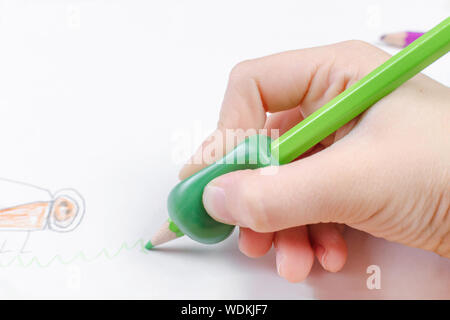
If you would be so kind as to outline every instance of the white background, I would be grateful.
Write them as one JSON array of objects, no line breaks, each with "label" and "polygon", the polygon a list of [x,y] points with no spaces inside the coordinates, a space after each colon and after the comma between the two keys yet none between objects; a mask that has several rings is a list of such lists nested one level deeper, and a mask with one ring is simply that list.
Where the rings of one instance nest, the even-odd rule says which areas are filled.
[{"label": "white background", "polygon": [[[450,1],[323,1],[197,1],[112,1],[2,0],[0,6],[0,177],[31,183],[53,191],[67,187],[79,189],[86,201],[86,215],[80,226],[72,233],[58,234],[46,230],[33,233],[21,263],[15,262],[0,268],[0,298],[269,298],[374,297],[417,297],[448,296],[450,284],[450,263],[432,254],[392,244],[357,233],[348,234],[350,253],[348,264],[340,274],[324,274],[316,266],[308,283],[290,284],[277,276],[273,252],[260,259],[250,260],[238,252],[235,236],[216,246],[205,246],[186,239],[177,240],[158,251],[145,254],[132,244],[147,239],[166,218],[165,198],[176,182],[181,162],[174,150],[182,150],[181,160],[185,158],[215,126],[229,71],[239,61],[282,51],[331,43],[351,39],[366,40],[394,54],[398,50],[382,46],[377,39],[382,33],[406,30],[426,30],[450,14]],[[424,72],[450,86],[450,57],[446,56]],[[382,289],[370,291],[366,287],[366,268],[372,264],[380,265],[382,272]],[[173,138],[181,133],[186,137],[182,146]],[[117,252],[124,243],[132,248]],[[67,264],[51,258],[58,254]],[[36,256],[44,267],[32,261]],[[76,258],[80,251],[86,258]]]}]

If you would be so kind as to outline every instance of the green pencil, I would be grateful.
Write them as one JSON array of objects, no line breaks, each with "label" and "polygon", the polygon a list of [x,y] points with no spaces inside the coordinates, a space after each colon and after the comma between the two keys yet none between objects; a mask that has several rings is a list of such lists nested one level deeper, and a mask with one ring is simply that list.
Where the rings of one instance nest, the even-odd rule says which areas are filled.
[{"label": "green pencil", "polygon": [[[204,243],[216,243],[222,241],[230,235],[234,227],[213,220],[207,213],[202,204],[202,196],[204,187],[214,178],[232,171],[246,169],[253,169],[271,165],[282,165],[290,162],[369,108],[373,104],[393,91],[406,81],[445,54],[450,50],[450,16],[443,21],[346,90],[340,94],[274,141],[267,137],[257,135],[248,138],[222,159],[200,171],[179,183],[170,193],[168,201],[168,209],[171,220],[165,224],[156,237],[158,244],[178,237],[184,234],[197,241]],[[148,242],[147,249],[152,248],[156,243]],[[244,159],[244,162],[236,163],[235,159]]]}]

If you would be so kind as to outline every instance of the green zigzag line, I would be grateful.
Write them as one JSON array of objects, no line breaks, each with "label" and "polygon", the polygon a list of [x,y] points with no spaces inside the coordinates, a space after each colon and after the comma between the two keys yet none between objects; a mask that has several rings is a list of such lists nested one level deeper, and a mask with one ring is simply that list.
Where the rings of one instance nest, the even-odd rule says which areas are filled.
[{"label": "green zigzag line", "polygon": [[73,263],[78,260],[89,263],[94,261],[102,257],[104,257],[109,260],[111,260],[118,256],[121,252],[126,251],[130,251],[139,248],[139,252],[143,253],[147,253],[147,250],[145,248],[145,244],[144,239],[139,239],[132,245],[130,247],[126,241],[122,243],[118,250],[111,254],[106,248],[101,249],[99,253],[91,257],[87,257],[85,253],[81,251],[76,254],[71,258],[65,260],[59,253],[52,258],[46,263],[44,263],[35,256],[29,261],[25,262],[19,254],[13,258],[9,262],[4,264],[0,263],[0,268],[4,268],[11,267],[15,264],[21,267],[27,268],[34,265],[43,268],[49,267],[52,263],[58,262],[64,265],[67,265]]}]

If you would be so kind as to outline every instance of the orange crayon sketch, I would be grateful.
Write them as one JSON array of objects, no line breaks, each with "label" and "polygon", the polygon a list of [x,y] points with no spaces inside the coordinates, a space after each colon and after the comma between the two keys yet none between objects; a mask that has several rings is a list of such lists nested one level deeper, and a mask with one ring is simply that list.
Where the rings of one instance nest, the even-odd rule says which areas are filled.
[{"label": "orange crayon sketch", "polygon": [[48,211],[49,206],[49,202],[37,202],[13,207],[0,210],[0,229],[13,229],[38,230],[43,228],[45,224],[45,218]]},{"label": "orange crayon sketch", "polygon": [[54,200],[46,201],[38,201],[26,203],[0,209],[0,231],[31,231],[42,230],[47,227],[53,231],[62,232],[72,231],[79,224],[84,213],[84,201],[80,195],[74,189],[62,189],[52,196]]},{"label": "orange crayon sketch", "polygon": [[[23,203],[11,201],[9,206],[0,207],[0,236],[4,240],[0,239],[0,254],[10,252],[27,253],[24,249],[29,238],[30,232],[48,229],[57,232],[69,232],[75,229],[80,223],[84,215],[85,207],[84,198],[74,189],[62,189],[53,194],[48,190],[28,184],[2,178],[0,180],[3,188],[2,195],[4,199],[8,199],[9,184],[16,194],[23,188],[25,194],[30,190],[38,190],[38,193],[33,191],[29,194],[34,194],[34,199],[22,200]],[[21,238],[20,234],[25,235],[24,239]],[[17,251],[17,243],[21,247]]]},{"label": "orange crayon sketch", "polygon": [[62,226],[67,225],[74,219],[78,212],[78,208],[76,203],[68,197],[60,196],[54,201],[38,202],[30,203],[2,209],[0,211],[0,230],[24,230],[31,231],[44,229],[49,214],[53,216],[55,222]]}]

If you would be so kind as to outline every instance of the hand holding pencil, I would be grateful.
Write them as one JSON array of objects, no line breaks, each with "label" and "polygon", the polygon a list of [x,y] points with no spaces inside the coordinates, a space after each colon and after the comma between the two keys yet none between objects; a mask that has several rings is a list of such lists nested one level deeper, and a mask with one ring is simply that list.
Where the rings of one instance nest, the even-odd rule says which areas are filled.
[{"label": "hand holding pencil", "polygon": [[[450,118],[450,89],[422,75],[418,75],[377,103],[368,111],[322,141],[303,158],[281,167],[276,175],[262,175],[259,170],[236,171],[222,176],[209,183],[204,192],[203,202],[209,214],[218,221],[241,226],[239,244],[242,252],[251,257],[264,255],[275,244],[278,272],[289,281],[301,281],[309,274],[315,255],[325,270],[334,272],[343,268],[347,254],[346,244],[341,234],[344,225],[364,231],[378,237],[435,252],[450,258],[449,177],[450,149],[448,125]],[[368,44],[356,40],[323,47],[287,52],[241,63],[233,69],[222,107],[218,130],[242,128],[278,128],[282,134],[390,57],[386,53]],[[185,179],[205,165],[188,164],[181,170],[180,177]],[[266,111],[273,113],[266,119]]]}]

